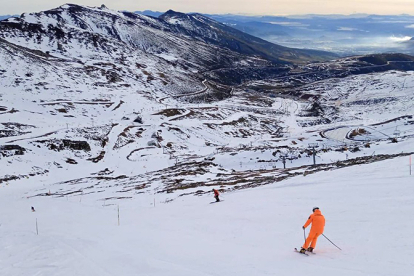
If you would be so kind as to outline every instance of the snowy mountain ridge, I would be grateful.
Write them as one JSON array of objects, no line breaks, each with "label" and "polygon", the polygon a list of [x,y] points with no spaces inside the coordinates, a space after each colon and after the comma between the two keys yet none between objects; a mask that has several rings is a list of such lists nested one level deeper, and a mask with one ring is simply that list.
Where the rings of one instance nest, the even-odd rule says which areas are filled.
[{"label": "snowy mountain ridge", "polygon": [[169,23],[183,28],[190,31],[192,36],[214,44],[222,45],[234,51],[244,54],[254,54],[279,63],[304,63],[312,61],[323,61],[338,58],[337,55],[329,52],[305,49],[298,49],[285,47],[275,44],[240,31],[231,27],[227,24],[221,23],[201,14],[186,14],[170,10],[157,17]]},{"label": "snowy mountain ridge", "polygon": [[[228,192],[285,180],[292,177],[405,156],[413,151],[409,147],[413,137],[413,57],[395,54],[364,56],[307,64],[277,64],[273,58],[266,59],[257,48],[248,48],[249,42],[263,42],[229,29],[201,15],[187,15],[171,11],[164,14],[160,19],[110,10],[104,6],[93,8],[67,4],[55,9],[0,21],[0,146],[1,164],[0,185],[11,185],[27,178],[48,183],[47,187],[31,191],[30,196],[46,196],[87,195],[113,200],[134,198],[138,194],[160,193],[166,202],[184,195],[204,195],[214,186]],[[234,45],[227,45],[229,35],[240,40]],[[232,50],[236,45],[244,45],[248,49]]]}]

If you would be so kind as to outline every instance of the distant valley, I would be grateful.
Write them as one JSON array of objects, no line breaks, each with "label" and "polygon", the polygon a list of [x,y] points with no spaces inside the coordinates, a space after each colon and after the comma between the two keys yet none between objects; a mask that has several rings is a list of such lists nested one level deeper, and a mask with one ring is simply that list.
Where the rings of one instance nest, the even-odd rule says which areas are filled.
[{"label": "distant valley", "polygon": [[[377,15],[371,14],[331,15],[317,15],[265,16],[254,16],[236,15],[228,14],[224,15],[210,14],[208,17],[250,34],[274,43],[289,47],[303,48],[307,47],[315,49],[331,51],[343,56],[350,55],[367,54],[389,52],[400,52],[410,54],[414,54],[414,44],[412,39],[414,36],[414,16],[406,15]],[[155,16],[161,15],[160,12],[145,11],[140,13]]]}]

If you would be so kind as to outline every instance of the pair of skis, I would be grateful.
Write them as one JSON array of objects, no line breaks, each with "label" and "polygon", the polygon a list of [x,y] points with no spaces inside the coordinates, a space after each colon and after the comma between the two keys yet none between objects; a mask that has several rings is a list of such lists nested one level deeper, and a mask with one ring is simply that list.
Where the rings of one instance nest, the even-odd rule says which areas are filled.
[{"label": "pair of skis", "polygon": [[221,201],[216,201],[210,202],[210,204],[222,202],[225,200],[219,200]]},{"label": "pair of skis", "polygon": [[315,253],[307,251],[303,252],[305,253],[299,252],[301,251],[296,248],[294,248],[295,252],[296,252],[303,255],[309,256],[311,254],[315,254]]}]

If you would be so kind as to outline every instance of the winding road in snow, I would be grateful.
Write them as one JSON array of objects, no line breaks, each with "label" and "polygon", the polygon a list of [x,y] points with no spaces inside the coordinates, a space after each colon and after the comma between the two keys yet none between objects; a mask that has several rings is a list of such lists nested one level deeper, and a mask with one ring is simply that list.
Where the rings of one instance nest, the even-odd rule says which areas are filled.
[{"label": "winding road in snow", "polygon": [[204,88],[198,91],[191,93],[175,95],[171,95],[166,97],[164,97],[158,100],[160,102],[158,103],[164,104],[163,102],[165,99],[172,98],[176,99],[187,96],[192,96],[201,94],[207,91],[208,87],[206,84],[207,80],[208,79],[206,79],[202,81],[202,83],[204,86]]}]

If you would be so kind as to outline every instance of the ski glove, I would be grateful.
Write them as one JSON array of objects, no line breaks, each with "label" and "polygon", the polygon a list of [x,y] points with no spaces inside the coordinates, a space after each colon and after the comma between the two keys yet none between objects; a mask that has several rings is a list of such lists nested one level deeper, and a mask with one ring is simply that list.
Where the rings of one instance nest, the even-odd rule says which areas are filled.
[{"label": "ski glove", "polygon": [[302,226],[302,229],[305,230],[305,228],[306,227]]}]

